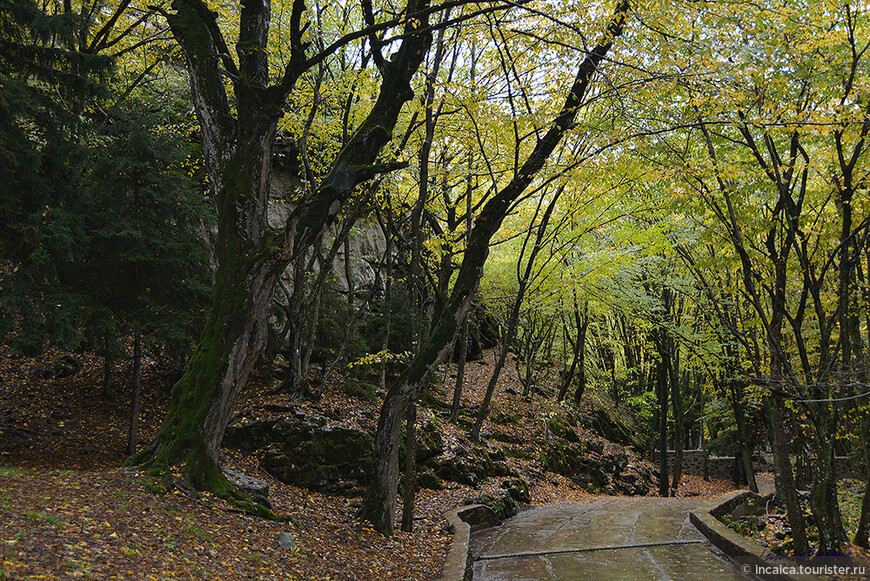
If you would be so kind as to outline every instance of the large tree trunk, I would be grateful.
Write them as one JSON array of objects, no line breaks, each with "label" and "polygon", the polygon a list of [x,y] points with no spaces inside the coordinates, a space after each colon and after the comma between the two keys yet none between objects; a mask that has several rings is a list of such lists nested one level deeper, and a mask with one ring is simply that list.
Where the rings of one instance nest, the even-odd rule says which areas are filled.
[{"label": "large tree trunk", "polygon": [[185,464],[188,481],[198,489],[222,488],[214,480],[221,474],[217,464],[218,454],[225,427],[230,419],[239,394],[255,364],[265,338],[273,290],[283,265],[263,257],[249,241],[259,238],[248,231],[246,237],[226,226],[218,231],[217,241],[220,258],[215,284],[213,304],[197,347],[182,378],[174,387],[168,413],[157,436],[147,448],[132,459],[132,463],[147,461],[151,468],[163,469],[174,464]]},{"label": "large tree trunk", "polygon": [[132,390],[130,409],[130,422],[128,434],[128,438],[127,455],[135,454],[138,443],[140,402],[142,373],[142,365],[141,330],[137,325],[134,329],[134,344]]},{"label": "large tree trunk", "polygon": [[776,495],[783,501],[789,520],[793,535],[795,554],[802,555],[806,553],[808,546],[804,520],[796,490],[792,468],[790,461],[790,449],[784,426],[785,418],[785,408],[783,398],[779,393],[774,392],[770,395],[769,410],[771,440],[774,456]]},{"label": "large tree trunk", "polygon": [[823,421],[818,433],[813,440],[813,446],[816,452],[815,476],[811,492],[811,509],[819,531],[819,543],[818,554],[823,556],[836,555],[841,555],[843,546],[849,541],[845,533],[840,513],[836,487],[837,479],[834,464],[834,432]]},{"label": "large tree trunk", "polygon": [[758,493],[759,491],[752,464],[752,450],[749,444],[748,429],[746,423],[744,405],[744,393],[743,386],[732,380],[730,388],[732,408],[734,414],[744,471],[749,487],[752,492]]},{"label": "large tree trunk", "polygon": [[452,349],[457,331],[470,310],[472,299],[483,272],[491,238],[500,227],[512,203],[524,192],[574,121],[578,109],[583,103],[586,91],[599,64],[609,50],[615,38],[621,34],[629,6],[627,2],[621,1],[601,43],[592,49],[581,64],[571,86],[561,111],[548,131],[540,140],[513,180],[483,207],[468,238],[466,250],[453,290],[442,315],[433,325],[426,341],[406,371],[401,375],[388,392],[382,407],[374,445],[375,474],[358,516],[371,522],[378,531],[387,535],[392,534],[395,520],[396,496],[398,481],[398,451],[402,420],[407,406],[418,397],[437,365],[443,362]]},{"label": "large tree trunk", "polygon": [[662,361],[657,361],[655,368],[655,373],[656,393],[658,401],[658,432],[660,456],[659,457],[659,492],[660,496],[665,497],[669,496],[668,469],[668,459],[667,455],[668,443],[667,429],[668,403],[668,376],[666,363]]}]

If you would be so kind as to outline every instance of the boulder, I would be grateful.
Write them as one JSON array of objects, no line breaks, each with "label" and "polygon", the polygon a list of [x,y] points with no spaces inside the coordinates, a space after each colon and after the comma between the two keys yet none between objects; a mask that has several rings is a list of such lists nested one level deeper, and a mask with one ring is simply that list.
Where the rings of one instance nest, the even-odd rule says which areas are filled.
[{"label": "boulder", "polygon": [[477,504],[479,505],[472,505],[459,511],[457,515],[461,520],[469,524],[472,533],[485,528],[499,526],[501,522],[496,513],[489,506]]},{"label": "boulder", "polygon": [[520,478],[503,481],[500,487],[506,491],[516,502],[531,503],[531,497],[528,484],[524,479]]},{"label": "boulder", "polygon": [[632,457],[623,452],[613,453],[605,453],[603,443],[599,441],[571,441],[567,438],[553,438],[540,452],[542,464],[546,470],[566,476],[582,489],[595,493],[634,495],[647,495],[651,489],[653,480],[653,470],[641,462],[633,461]]},{"label": "boulder", "polygon": [[431,472],[427,471],[417,475],[417,483],[418,487],[433,490],[443,490],[444,486],[443,482],[438,476]]},{"label": "boulder", "polygon": [[373,438],[366,433],[359,430],[326,426],[309,432],[307,438],[281,446],[272,446],[263,453],[261,460],[264,467],[269,473],[283,482],[317,491],[330,492],[346,492],[366,483],[371,475]]},{"label": "boulder", "polygon": [[439,460],[435,468],[436,474],[443,479],[468,485],[475,486],[489,477],[518,477],[518,473],[508,462],[504,452],[500,449],[488,449],[480,447],[469,449],[458,446],[452,450],[452,454]]},{"label": "boulder", "polygon": [[509,493],[505,492],[498,495],[493,495],[487,494],[477,497],[467,499],[464,504],[471,505],[482,505],[490,507],[500,521],[515,515],[518,510],[516,502]]}]

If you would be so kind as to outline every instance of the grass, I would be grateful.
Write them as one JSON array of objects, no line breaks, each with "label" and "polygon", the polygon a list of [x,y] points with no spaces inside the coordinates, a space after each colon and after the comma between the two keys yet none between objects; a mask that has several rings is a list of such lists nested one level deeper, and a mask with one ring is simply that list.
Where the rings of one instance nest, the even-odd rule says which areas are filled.
[{"label": "grass", "polygon": [[0,465],[0,477],[6,477],[15,478],[23,476],[27,472],[20,468],[15,467],[6,465]]},{"label": "grass", "polygon": [[44,522],[53,526],[58,526],[64,523],[60,519],[53,515],[41,513],[41,512],[30,510],[26,510],[28,511],[24,511],[23,516],[35,522]]},{"label": "grass", "polygon": [[183,534],[189,536],[193,536],[201,540],[208,541],[214,541],[214,535],[206,531],[197,525],[187,525],[182,530]]}]

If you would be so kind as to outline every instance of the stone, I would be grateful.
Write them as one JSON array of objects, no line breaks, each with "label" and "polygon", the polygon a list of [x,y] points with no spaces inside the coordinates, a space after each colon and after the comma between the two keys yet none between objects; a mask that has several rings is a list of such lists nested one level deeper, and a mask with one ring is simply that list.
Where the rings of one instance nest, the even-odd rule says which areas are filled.
[{"label": "stone", "polygon": [[469,524],[472,533],[482,529],[498,526],[502,523],[493,509],[485,505],[473,505],[458,512],[457,515],[461,520]]},{"label": "stone", "polygon": [[528,484],[526,481],[520,478],[503,481],[500,487],[506,491],[516,502],[531,503],[531,497]]},{"label": "stone", "polygon": [[[653,480],[653,471],[645,464],[637,461],[633,462],[628,454],[622,452],[608,453],[604,451],[604,444],[598,440],[572,442],[567,438],[557,438],[553,437],[540,451],[542,464],[546,470],[560,474],[569,478],[579,487],[587,491],[597,493],[635,495],[645,495],[649,493]],[[555,432],[551,431],[555,434],[560,431],[558,427]]]},{"label": "stone", "polygon": [[426,422],[418,429],[417,434],[415,455],[418,466],[425,466],[444,452],[443,438],[437,426],[432,422]]},{"label": "stone", "polygon": [[227,468],[223,468],[223,472],[229,482],[233,484],[243,492],[249,495],[267,498],[269,494],[269,485],[264,481],[248,476],[244,474]]},{"label": "stone", "polygon": [[372,467],[371,453],[373,445],[373,438],[363,431],[347,428],[325,426],[321,429],[312,429],[302,438],[286,442],[283,446],[271,447],[262,454],[261,461],[267,471],[282,482],[318,491],[338,493],[348,492],[360,485],[368,482]]},{"label": "stone", "polygon": [[417,476],[417,483],[418,487],[433,490],[443,490],[444,486],[443,481],[435,474],[427,471],[422,473]]},{"label": "stone", "polygon": [[55,362],[53,368],[53,376],[59,378],[67,377],[78,373],[82,368],[82,363],[77,359],[69,355],[65,355]]},{"label": "stone", "polygon": [[487,494],[477,497],[471,498],[466,500],[465,504],[474,505],[479,504],[491,508],[500,521],[506,519],[517,514],[517,503],[509,493],[505,492],[499,495],[493,495]]},{"label": "stone", "polygon": [[297,548],[297,545],[295,539],[291,533],[287,532],[282,532],[277,535],[277,540],[280,547],[285,550],[292,551]]}]

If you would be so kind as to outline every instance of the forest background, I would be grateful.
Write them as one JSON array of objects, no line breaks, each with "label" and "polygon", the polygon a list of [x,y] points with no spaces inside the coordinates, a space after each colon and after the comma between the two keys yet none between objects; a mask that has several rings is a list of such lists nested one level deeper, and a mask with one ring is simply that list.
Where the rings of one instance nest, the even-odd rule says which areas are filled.
[{"label": "forest background", "polygon": [[[308,363],[377,374],[384,399],[374,446],[376,471],[359,515],[387,535],[395,526],[402,429],[413,443],[415,409],[439,365],[455,354],[462,370],[470,346],[487,338],[499,345],[493,378],[511,360],[530,399],[545,372],[559,370],[558,401],[579,402],[592,385],[646,421],[647,446],[678,450],[705,440],[750,462],[754,451],[769,446],[776,460],[777,487],[790,516],[796,552],[836,553],[850,540],[866,548],[870,516],[866,492],[857,536],[847,540],[836,500],[835,455],[850,455],[866,472],[870,453],[867,368],[870,310],[866,137],[870,129],[867,16],[862,3],[834,2],[492,2],[226,3],[46,2],[4,0],[0,5],[0,241],[4,262],[0,304],[7,340],[23,353],[36,354],[48,344],[103,353],[105,392],[112,398],[112,365],[126,339],[135,343],[133,418],[143,348],[184,368],[157,438],[141,447],[132,421],[129,462],[157,473],[178,465],[189,483],[269,516],[228,484],[216,463],[223,434],[252,370],[272,368],[280,356],[286,376],[281,389],[299,399],[318,396]],[[385,243],[370,266],[376,280],[360,289],[347,272],[340,288],[332,264],[340,251],[350,272],[349,241],[367,223],[376,223]],[[791,455],[812,466],[811,510],[820,538],[806,538]],[[666,496],[679,480],[679,459],[672,480],[662,464],[659,491]],[[493,381],[470,433],[477,439],[487,416]],[[279,164],[290,179],[271,180]],[[461,371],[453,411],[461,401]]]}]

